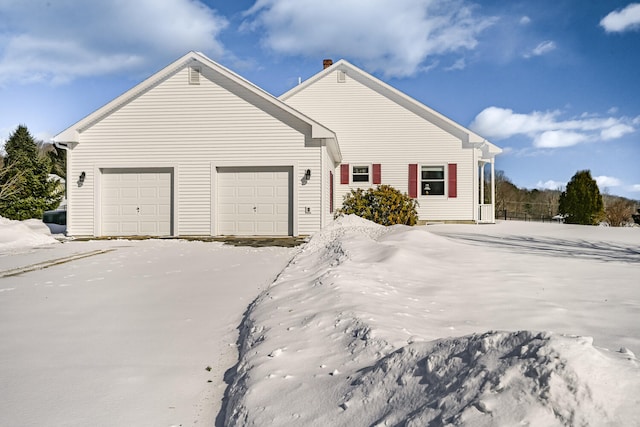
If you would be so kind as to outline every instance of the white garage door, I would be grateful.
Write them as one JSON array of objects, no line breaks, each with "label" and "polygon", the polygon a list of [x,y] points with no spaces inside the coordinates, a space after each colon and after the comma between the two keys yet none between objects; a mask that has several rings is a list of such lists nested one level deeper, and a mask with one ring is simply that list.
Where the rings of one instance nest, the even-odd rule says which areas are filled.
[{"label": "white garage door", "polygon": [[283,167],[261,167],[259,168],[218,168],[217,179],[217,206],[218,234],[225,235],[287,236],[292,234],[292,201],[291,168]]},{"label": "white garage door", "polygon": [[170,169],[103,169],[101,177],[101,210],[102,236],[166,236],[171,235],[172,196],[172,173]]}]

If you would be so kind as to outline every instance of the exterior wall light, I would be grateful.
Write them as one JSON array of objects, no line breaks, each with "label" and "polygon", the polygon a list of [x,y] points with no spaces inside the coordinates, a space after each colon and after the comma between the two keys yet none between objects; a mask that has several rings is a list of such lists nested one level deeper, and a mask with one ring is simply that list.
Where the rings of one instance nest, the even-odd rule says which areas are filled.
[{"label": "exterior wall light", "polygon": [[310,169],[307,169],[305,173],[305,176],[304,176],[306,180],[310,180],[311,174],[311,173]]}]

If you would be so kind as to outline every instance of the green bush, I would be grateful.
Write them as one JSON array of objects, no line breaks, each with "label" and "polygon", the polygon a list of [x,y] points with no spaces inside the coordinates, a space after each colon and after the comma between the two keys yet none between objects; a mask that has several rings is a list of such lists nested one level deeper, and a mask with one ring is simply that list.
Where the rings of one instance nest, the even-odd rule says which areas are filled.
[{"label": "green bush", "polygon": [[418,217],[416,209],[418,203],[413,199],[392,187],[387,185],[381,185],[376,188],[371,188],[366,191],[360,188],[353,190],[345,196],[342,208],[338,210],[337,215],[344,215],[354,214],[363,218],[385,226],[398,224],[411,225],[411,226],[416,224]]}]

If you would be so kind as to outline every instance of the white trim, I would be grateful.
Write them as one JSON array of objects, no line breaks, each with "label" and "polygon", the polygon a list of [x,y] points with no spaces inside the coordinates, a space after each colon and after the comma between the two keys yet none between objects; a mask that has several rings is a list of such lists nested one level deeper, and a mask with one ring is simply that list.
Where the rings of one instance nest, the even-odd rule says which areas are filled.
[{"label": "white trim", "polygon": [[[373,163],[349,163],[350,168],[349,175],[349,185],[356,188],[360,186],[365,185],[371,187],[373,180]],[[368,181],[359,181],[357,182],[353,180],[354,172],[353,172],[355,167],[368,167]]]},{"label": "white trim", "polygon": [[[418,198],[443,199],[449,199],[448,194],[449,194],[448,190],[448,163],[443,164],[437,163],[419,163],[418,166]],[[442,195],[422,195],[422,167],[438,167],[443,169],[443,178],[444,182]],[[439,180],[430,180],[433,181],[441,181]]]},{"label": "white trim", "polygon": [[325,168],[324,149],[319,150],[320,160],[320,192],[320,229],[324,228],[326,222],[325,219],[325,215],[329,208],[328,200],[325,196],[325,189],[328,187],[325,187],[329,180],[328,174],[325,174]]}]

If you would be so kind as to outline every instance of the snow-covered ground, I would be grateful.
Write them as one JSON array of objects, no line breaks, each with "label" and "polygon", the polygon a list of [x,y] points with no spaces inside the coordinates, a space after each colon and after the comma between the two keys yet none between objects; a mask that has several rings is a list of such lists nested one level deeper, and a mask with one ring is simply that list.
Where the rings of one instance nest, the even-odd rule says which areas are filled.
[{"label": "snow-covered ground", "polygon": [[444,225],[411,228],[399,226],[386,229],[355,217],[344,218],[315,236],[281,274],[277,281],[254,302],[241,329],[241,360],[231,388],[226,425],[368,426],[372,425],[563,426],[637,425],[640,413],[640,369],[634,353],[640,351],[640,228],[620,229],[512,222],[486,226]]},{"label": "snow-covered ground", "polygon": [[[226,246],[221,243],[190,242],[177,240],[58,242],[49,236],[47,227],[26,227],[23,223],[4,220],[0,228],[0,426],[134,426],[138,427],[214,425],[226,387],[223,374],[237,362],[237,328],[247,307],[274,279],[291,258],[295,249],[274,247],[260,248]],[[56,261],[49,268],[30,270],[30,266]],[[74,261],[59,263],[71,257]]]},{"label": "snow-covered ground", "polygon": [[[367,426],[371,425],[548,426],[619,426],[640,425],[640,368],[634,353],[640,352],[640,228],[613,228],[510,222],[487,225],[432,225],[424,227],[382,227],[350,215],[318,233],[299,249],[226,247],[213,243],[153,240],[142,242],[44,242],[7,220],[0,224],[0,271],[19,266],[19,260],[40,261],[47,253],[74,254],[80,249],[113,251],[42,270],[0,279],[0,414],[14,425],[63,424],[140,425],[203,425],[212,420],[224,387],[223,374],[235,362],[228,351],[222,358],[220,342],[229,347],[245,307],[264,288],[246,312],[240,331],[240,359],[227,391],[228,402],[216,425]],[[270,287],[251,280],[268,266],[280,274]],[[223,320],[211,321],[223,309]]]}]

